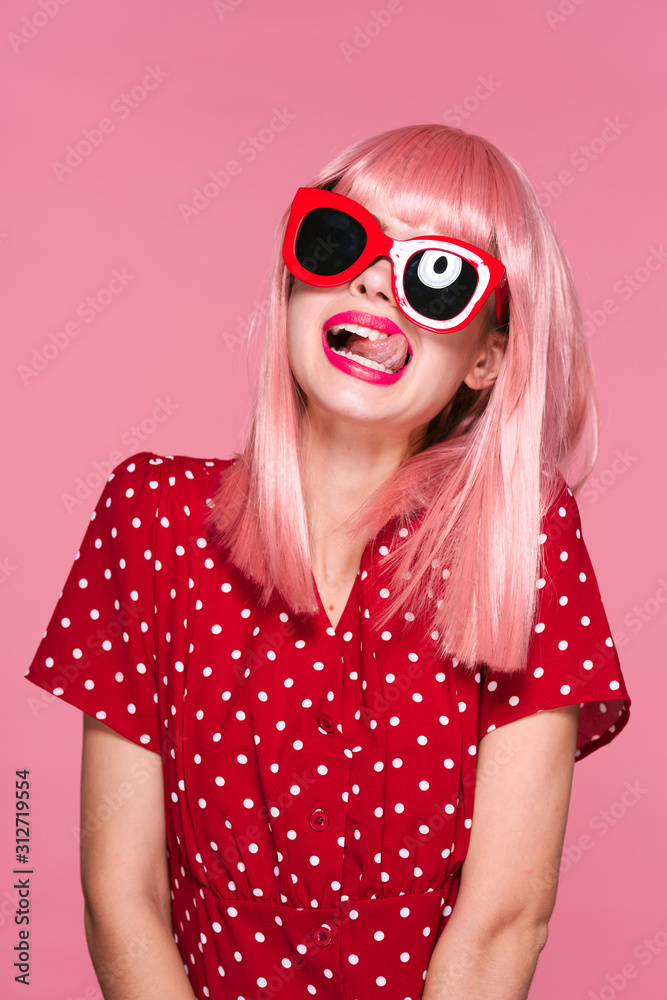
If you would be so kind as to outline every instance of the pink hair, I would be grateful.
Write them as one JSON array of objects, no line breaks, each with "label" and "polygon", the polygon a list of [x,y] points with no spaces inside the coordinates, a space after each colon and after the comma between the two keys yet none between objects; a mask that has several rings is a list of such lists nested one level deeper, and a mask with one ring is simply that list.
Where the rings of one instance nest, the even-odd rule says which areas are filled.
[{"label": "pink hair", "polygon": [[[524,670],[536,609],[536,582],[541,570],[540,521],[566,480],[576,495],[592,471],[598,448],[598,407],[594,379],[575,288],[567,260],[525,174],[513,160],[484,138],[442,125],[430,124],[401,127],[356,143],[323,168],[306,186],[334,189],[359,201],[380,195],[387,212],[416,227],[438,220],[437,232],[468,241],[496,255],[506,266],[510,298],[510,316],[505,357],[493,388],[474,392],[464,384],[429,427],[426,437],[339,531],[348,537],[374,537],[387,522],[417,526],[385,559],[393,572],[392,598],[374,627],[382,628],[394,614],[409,608],[428,632],[437,629],[441,656],[454,656],[470,670],[485,664],[497,671],[514,672]],[[267,605],[276,589],[295,614],[312,614],[317,605],[310,560],[309,528],[300,467],[300,433],[305,399],[291,372],[286,349],[287,304],[293,281],[279,255],[289,208],[279,223],[259,384],[247,444],[224,472],[207,519],[217,543],[227,549],[234,564],[261,587],[261,600]]]}]

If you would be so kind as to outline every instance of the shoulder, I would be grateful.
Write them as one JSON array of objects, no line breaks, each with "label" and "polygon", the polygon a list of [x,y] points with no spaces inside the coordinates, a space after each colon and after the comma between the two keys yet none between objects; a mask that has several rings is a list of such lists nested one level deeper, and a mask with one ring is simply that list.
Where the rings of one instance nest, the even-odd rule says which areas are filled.
[{"label": "shoulder", "polygon": [[114,467],[107,480],[106,492],[116,495],[125,494],[129,499],[141,495],[159,495],[161,491],[176,491],[194,494],[199,493],[206,499],[210,498],[217,488],[220,473],[232,463],[234,459],[205,458],[183,455],[161,455],[147,451],[130,455]]},{"label": "shoulder", "polygon": [[580,510],[575,495],[560,473],[553,482],[546,501],[546,510],[541,519],[539,542],[544,556],[553,558],[564,563],[568,558],[568,548],[582,543],[582,530]]},{"label": "shoulder", "polygon": [[148,559],[164,535],[198,534],[217,490],[220,473],[232,463],[233,459],[204,458],[182,455],[161,455],[146,451],[132,454],[116,465],[108,476],[105,486],[91,517],[91,531],[102,538],[105,530],[111,546],[123,551],[129,546],[134,549],[145,549]]}]

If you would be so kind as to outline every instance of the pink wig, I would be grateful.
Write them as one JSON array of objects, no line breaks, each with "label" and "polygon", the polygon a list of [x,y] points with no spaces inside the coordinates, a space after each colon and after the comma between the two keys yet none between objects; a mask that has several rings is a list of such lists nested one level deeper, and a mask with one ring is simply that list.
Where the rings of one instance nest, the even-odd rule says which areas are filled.
[{"label": "pink wig", "polygon": [[[505,356],[493,388],[475,391],[462,384],[451,402],[431,421],[425,438],[339,531],[347,537],[373,537],[390,521],[403,528],[420,513],[415,529],[386,558],[393,572],[392,598],[375,627],[382,628],[395,613],[409,609],[424,626],[424,635],[437,629],[441,655],[454,656],[469,670],[485,664],[497,671],[523,671],[536,611],[536,581],[541,571],[540,524],[565,479],[576,495],[588,478],[598,451],[598,410],[594,379],[575,288],[566,258],[525,174],[513,160],[485,139],[442,124],[404,126],[361,141],[339,155],[304,186],[334,189],[359,201],[380,196],[385,211],[418,228],[433,219],[440,233],[467,241],[496,255],[506,266],[511,303]],[[300,444],[305,398],[290,369],[286,346],[287,305],[293,281],[279,254],[289,209],[285,211],[278,229],[265,341],[250,431],[246,447],[223,473],[207,519],[217,543],[226,548],[233,563],[259,586],[266,605],[276,590],[295,614],[312,614],[317,607],[310,557],[309,526],[302,485]]]}]

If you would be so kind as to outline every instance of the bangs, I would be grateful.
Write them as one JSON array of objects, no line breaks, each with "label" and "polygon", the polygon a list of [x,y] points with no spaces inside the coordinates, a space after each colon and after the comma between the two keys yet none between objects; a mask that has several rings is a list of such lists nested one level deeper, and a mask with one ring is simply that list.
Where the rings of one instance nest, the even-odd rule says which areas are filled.
[{"label": "bangs", "polygon": [[435,135],[431,125],[427,131],[412,131],[397,140],[396,132],[379,142],[345,172],[330,189],[364,204],[382,205],[383,211],[426,233],[460,239],[497,255],[496,229],[497,189],[491,158],[481,139],[462,133],[454,136],[449,128]]}]

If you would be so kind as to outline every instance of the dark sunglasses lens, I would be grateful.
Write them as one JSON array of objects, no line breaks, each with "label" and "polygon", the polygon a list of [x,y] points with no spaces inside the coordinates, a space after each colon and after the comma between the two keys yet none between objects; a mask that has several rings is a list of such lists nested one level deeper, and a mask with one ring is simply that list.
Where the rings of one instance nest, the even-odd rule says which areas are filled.
[{"label": "dark sunglasses lens", "polygon": [[403,282],[406,297],[411,306],[425,318],[436,320],[448,320],[460,314],[473,297],[478,281],[477,271],[468,261],[455,254],[436,249],[429,249],[415,253],[408,261],[405,269]]},{"label": "dark sunglasses lens", "polygon": [[295,245],[295,254],[300,265],[312,274],[322,276],[331,276],[341,273],[353,264],[361,255],[366,245],[367,237],[365,229],[356,219],[344,212],[326,207],[312,209],[306,214],[299,229]]}]

